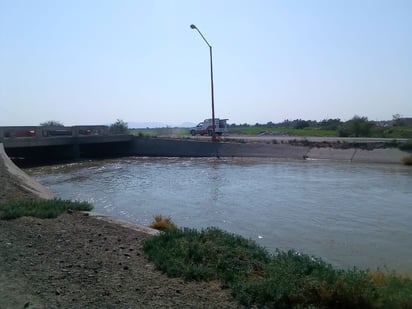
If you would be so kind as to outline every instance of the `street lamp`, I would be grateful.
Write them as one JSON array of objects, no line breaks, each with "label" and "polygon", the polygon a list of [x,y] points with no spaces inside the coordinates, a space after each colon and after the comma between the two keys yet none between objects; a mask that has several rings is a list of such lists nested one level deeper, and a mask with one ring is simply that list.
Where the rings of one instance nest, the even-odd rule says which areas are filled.
[{"label": "street lamp", "polygon": [[191,24],[189,28],[197,30],[200,35],[206,43],[208,45],[210,53],[210,62],[211,82],[211,91],[212,109],[212,141],[216,141],[215,125],[215,121],[214,102],[214,94],[213,75],[213,68],[212,51],[212,47],[197,27],[193,24]]}]

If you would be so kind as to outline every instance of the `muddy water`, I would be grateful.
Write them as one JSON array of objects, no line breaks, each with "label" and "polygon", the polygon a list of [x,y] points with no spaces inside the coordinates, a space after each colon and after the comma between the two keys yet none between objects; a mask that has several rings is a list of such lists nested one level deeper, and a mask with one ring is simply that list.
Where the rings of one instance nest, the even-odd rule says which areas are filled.
[{"label": "muddy water", "polygon": [[215,226],[253,239],[270,250],[281,249],[293,249],[320,257],[338,267],[386,268],[393,270],[412,273],[412,168],[395,165],[366,165],[330,162],[282,162],[271,160],[238,159],[125,158],[126,159],[59,165],[31,169],[27,171],[63,199],[86,200],[92,202],[97,212],[148,226],[156,214],[170,216],[180,226],[199,228]]}]

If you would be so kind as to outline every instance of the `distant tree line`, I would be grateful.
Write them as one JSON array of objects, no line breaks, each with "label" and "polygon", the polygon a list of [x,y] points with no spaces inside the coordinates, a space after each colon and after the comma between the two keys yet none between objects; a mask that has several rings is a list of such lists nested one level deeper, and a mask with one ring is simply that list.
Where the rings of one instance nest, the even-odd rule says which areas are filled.
[{"label": "distant tree line", "polygon": [[278,128],[293,128],[297,129],[314,128],[320,128],[326,130],[336,130],[344,123],[339,119],[326,119],[319,122],[314,120],[307,120],[297,119],[295,120],[284,120],[283,122],[275,123],[271,121],[265,124],[255,123],[257,124],[251,125],[246,123],[242,124],[231,124],[228,126],[234,128],[239,127],[255,127]]},{"label": "distant tree line", "polygon": [[[127,122],[123,121],[124,120],[116,119],[118,120],[114,123],[110,124],[109,129],[109,131],[113,134],[127,134],[129,129],[128,130],[128,126]],[[54,120],[51,120],[47,121],[40,123],[40,126],[62,127],[64,126],[61,122]]]},{"label": "distant tree line", "polygon": [[255,123],[257,124],[251,125],[246,123],[242,124],[230,124],[229,128],[250,127],[275,128],[309,129],[315,129],[336,131],[338,137],[370,137],[379,135],[380,136],[384,135],[385,130],[389,132],[394,127],[410,127],[409,121],[412,119],[408,118],[402,118],[397,114],[393,116],[393,121],[371,121],[366,117],[355,116],[351,119],[345,122],[344,122],[337,118],[335,119],[325,119],[321,121],[296,119],[294,120],[284,120],[283,122],[275,123],[271,121],[265,124]]},{"label": "distant tree line", "polygon": [[128,132],[128,126],[127,122],[122,121],[124,120],[117,119],[117,121],[109,126],[109,131],[113,134],[127,134]]},{"label": "distant tree line", "polygon": [[63,123],[60,122],[55,120],[50,120],[48,121],[47,121],[40,123],[40,126],[44,126],[57,127],[62,127],[64,126]]}]

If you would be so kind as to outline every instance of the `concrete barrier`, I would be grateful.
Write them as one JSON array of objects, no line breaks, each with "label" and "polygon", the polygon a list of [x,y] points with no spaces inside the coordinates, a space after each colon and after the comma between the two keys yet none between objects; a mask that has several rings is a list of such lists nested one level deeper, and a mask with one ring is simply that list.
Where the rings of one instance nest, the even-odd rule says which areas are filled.
[{"label": "concrete barrier", "polygon": [[357,149],[351,162],[377,163],[401,163],[401,159],[412,154],[395,148],[386,148],[388,149],[383,149],[365,150]]},{"label": "concrete barrier", "polygon": [[390,148],[367,150],[351,148],[351,149],[318,148],[311,148],[307,155],[307,159],[323,160],[342,161],[346,161],[364,163],[373,163],[396,164],[401,164],[401,159],[412,154],[395,148]]},{"label": "concrete barrier", "polygon": [[[35,180],[25,173],[14,164],[7,155],[4,150],[4,147],[2,143],[0,143],[0,177],[4,178],[6,182],[14,179],[13,183],[20,189],[24,191],[28,192],[34,197],[45,199],[52,199],[56,196],[48,189],[42,185],[35,181]],[[2,190],[7,190],[4,188],[0,188]],[[12,190],[15,188],[11,188]]]},{"label": "concrete barrier", "polygon": [[130,151],[131,155],[141,156],[172,157],[265,157],[285,159],[300,160],[306,159],[357,162],[374,163],[390,163],[401,164],[401,158],[412,154],[395,148],[391,148],[368,150],[363,150],[355,148],[345,149],[337,149],[330,147],[322,147],[296,146],[284,144],[245,143],[223,142],[218,142],[186,140],[159,138],[135,137],[132,142]]}]

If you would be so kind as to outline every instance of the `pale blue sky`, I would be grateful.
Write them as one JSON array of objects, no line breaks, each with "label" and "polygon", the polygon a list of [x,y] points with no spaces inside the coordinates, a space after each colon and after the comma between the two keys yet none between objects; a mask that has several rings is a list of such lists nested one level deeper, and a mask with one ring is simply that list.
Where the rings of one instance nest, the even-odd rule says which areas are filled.
[{"label": "pale blue sky", "polygon": [[67,125],[86,124],[108,124],[120,119],[129,122],[160,122],[172,125],[187,122],[198,122],[211,116],[209,49],[198,33],[190,28],[190,24],[195,23],[213,47],[216,117],[229,118],[230,123],[262,123],[296,119],[321,120],[327,118],[349,119],[356,115],[365,116],[372,120],[389,120],[394,113],[412,118],[412,0],[305,0],[262,1],[242,0],[176,1],[86,0],[0,0],[0,125],[36,125],[47,120],[57,120]]}]

